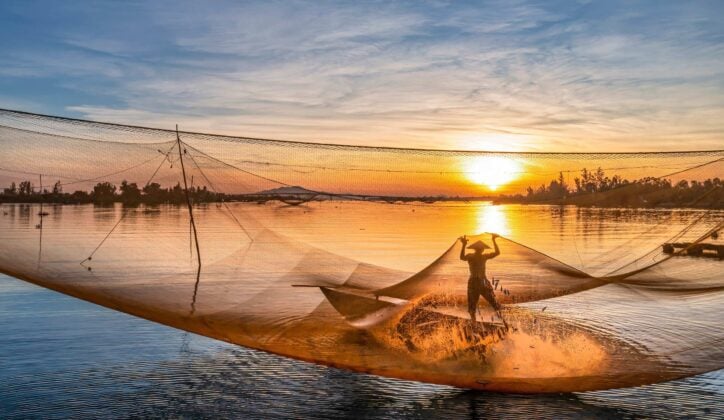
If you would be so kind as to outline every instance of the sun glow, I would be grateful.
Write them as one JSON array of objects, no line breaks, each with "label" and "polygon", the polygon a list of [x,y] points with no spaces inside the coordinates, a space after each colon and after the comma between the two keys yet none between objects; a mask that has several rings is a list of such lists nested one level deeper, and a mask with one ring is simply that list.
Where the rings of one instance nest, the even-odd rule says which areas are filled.
[{"label": "sun glow", "polygon": [[476,184],[486,186],[490,191],[495,191],[521,176],[522,170],[522,165],[517,161],[510,158],[497,156],[479,156],[467,159],[464,165],[464,172],[468,179]]}]

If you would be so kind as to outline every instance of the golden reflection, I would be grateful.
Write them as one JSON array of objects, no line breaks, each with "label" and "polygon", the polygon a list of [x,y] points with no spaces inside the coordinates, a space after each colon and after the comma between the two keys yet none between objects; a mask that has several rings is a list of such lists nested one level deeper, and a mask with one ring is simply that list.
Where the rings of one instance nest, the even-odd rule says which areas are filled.
[{"label": "golden reflection", "polygon": [[477,184],[486,186],[489,190],[494,191],[503,186],[518,178],[522,172],[522,165],[517,161],[509,158],[497,156],[478,156],[466,160],[464,164],[464,170],[465,174],[469,180]]},{"label": "golden reflection", "polygon": [[510,231],[506,214],[500,206],[485,204],[478,207],[477,220],[477,227],[476,232],[483,232],[496,233],[502,236],[510,236]]}]

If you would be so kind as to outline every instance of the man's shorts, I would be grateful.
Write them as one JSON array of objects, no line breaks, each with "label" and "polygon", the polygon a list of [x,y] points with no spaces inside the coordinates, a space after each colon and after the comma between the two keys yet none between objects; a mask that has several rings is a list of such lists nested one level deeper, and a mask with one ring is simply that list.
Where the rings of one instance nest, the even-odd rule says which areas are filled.
[{"label": "man's shorts", "polygon": [[481,296],[496,310],[500,310],[501,307],[496,298],[493,289],[488,280],[471,277],[468,282],[468,311],[472,313],[477,310],[479,298]]}]

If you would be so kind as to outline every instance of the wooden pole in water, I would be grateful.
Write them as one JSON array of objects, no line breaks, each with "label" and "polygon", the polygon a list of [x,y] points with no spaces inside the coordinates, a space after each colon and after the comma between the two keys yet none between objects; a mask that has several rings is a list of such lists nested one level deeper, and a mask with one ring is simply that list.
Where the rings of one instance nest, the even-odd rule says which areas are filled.
[{"label": "wooden pole in water", "polygon": [[[192,233],[192,229],[191,220],[189,223],[189,250],[190,260],[192,260],[193,256]],[[194,177],[192,174],[191,179],[191,187],[193,191],[194,185]]]},{"label": "wooden pole in water", "polygon": [[42,248],[43,226],[44,211],[43,204],[43,191],[42,174],[39,174],[40,192],[40,209],[38,213],[40,217],[39,230],[39,244],[38,261],[37,263],[39,267],[41,261],[42,255]]},{"label": "wooden pole in water", "polygon": [[39,189],[40,195],[40,207],[41,223],[42,223],[43,203],[43,189],[42,178],[42,174],[39,174],[39,181],[40,185]]},{"label": "wooden pole in water", "polygon": [[[182,171],[184,182],[184,190],[189,213],[190,217],[190,221],[193,232],[197,255],[198,264],[197,277],[197,287],[198,285],[198,281],[200,277],[201,265],[201,261],[199,244],[197,235],[197,231],[193,214],[193,210],[190,197],[188,190],[188,186],[186,176],[185,168],[183,159],[183,155],[180,138],[178,130],[178,125],[176,125],[177,142],[179,155]],[[195,298],[196,291],[195,289],[194,298]]]}]

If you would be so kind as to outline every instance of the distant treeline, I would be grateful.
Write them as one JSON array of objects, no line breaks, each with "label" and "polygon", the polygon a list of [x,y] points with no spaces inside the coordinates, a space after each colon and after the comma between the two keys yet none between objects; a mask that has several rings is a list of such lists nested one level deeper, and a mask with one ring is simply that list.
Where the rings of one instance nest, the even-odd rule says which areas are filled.
[{"label": "distant treeline", "polygon": [[[186,198],[183,187],[179,184],[169,188],[163,188],[159,183],[152,183],[140,189],[136,183],[130,183],[124,180],[119,187],[109,182],[103,182],[96,184],[90,192],[79,190],[69,193],[63,191],[62,185],[58,180],[51,189],[37,190],[30,181],[24,181],[17,184],[13,183],[0,194],[0,202],[37,202],[71,204],[81,204],[92,203],[104,205],[119,202],[129,205],[146,204],[154,205],[163,203],[178,204],[186,204]],[[211,191],[204,187],[189,187],[189,195],[193,203],[201,203],[221,201],[225,196]]]},{"label": "distant treeline", "polygon": [[[69,193],[63,191],[63,185],[58,181],[49,189],[43,188],[42,192],[29,181],[14,183],[0,192],[0,203],[5,202],[36,203],[85,204],[92,203],[102,205],[120,202],[129,205],[187,204],[183,188],[179,183],[169,188],[163,188],[159,183],[152,183],[140,189],[136,183],[130,183],[124,180],[119,187],[109,182],[103,182],[96,184],[91,192],[80,190]],[[205,203],[226,201],[265,202],[274,200],[299,202],[332,200],[359,199],[374,201],[386,200],[390,202],[422,202],[429,203],[448,200],[463,200],[462,198],[428,197],[395,197],[330,195],[307,190],[301,187],[293,187],[288,191],[284,188],[251,194],[228,194],[209,191],[206,186],[189,188],[189,195],[193,203]],[[467,197],[465,201],[475,199],[474,197]]]},{"label": "distant treeline", "polygon": [[[724,183],[718,178],[696,181],[682,180],[675,184],[667,179],[648,177],[630,181],[618,175],[610,177],[600,168],[591,172],[584,168],[571,186],[566,182],[562,173],[555,179],[536,188],[528,187],[526,194],[502,195],[493,199],[502,203],[521,203],[568,204],[582,206],[617,207],[673,207],[724,208]],[[119,186],[106,182],[97,183],[90,192],[80,190],[70,193],[63,191],[63,185],[58,181],[49,189],[38,190],[30,181],[14,183],[0,193],[0,202],[83,204],[87,203],[108,204],[119,202],[127,205],[150,204],[186,204],[186,198],[183,187],[178,182],[174,187],[164,188],[159,183],[152,183],[140,189],[136,183],[130,183],[124,180]],[[345,195],[337,196],[319,194],[297,187],[299,194],[269,191],[265,193],[233,195],[209,191],[206,186],[189,188],[189,195],[193,203],[205,203],[225,201],[244,201],[261,202],[299,198],[305,198],[317,200],[345,199]],[[355,196],[359,199],[374,201],[404,202],[469,201],[479,199],[491,199],[491,197],[389,197],[373,196],[367,197]]]},{"label": "distant treeline", "polygon": [[508,202],[534,203],[572,204],[582,206],[621,207],[679,207],[724,208],[724,184],[718,177],[702,181],[692,180],[682,180],[674,185],[669,179],[649,177],[631,181],[616,175],[609,177],[601,167],[594,171],[590,171],[584,168],[579,177],[574,178],[574,185],[567,184],[562,173],[555,179],[536,188],[528,187],[525,195],[521,194],[501,197],[501,201]]}]

